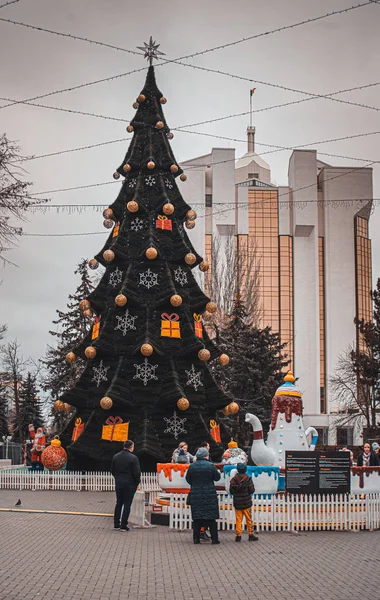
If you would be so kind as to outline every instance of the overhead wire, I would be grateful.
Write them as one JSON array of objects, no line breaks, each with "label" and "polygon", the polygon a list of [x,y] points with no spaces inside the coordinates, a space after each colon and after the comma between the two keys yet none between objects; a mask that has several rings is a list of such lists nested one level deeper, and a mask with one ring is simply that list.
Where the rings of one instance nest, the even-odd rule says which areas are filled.
[{"label": "overhead wire", "polygon": [[0,9],[1,9],[9,5],[19,2],[21,0],[8,0],[10,1],[3,3],[5,4],[0,5]]}]

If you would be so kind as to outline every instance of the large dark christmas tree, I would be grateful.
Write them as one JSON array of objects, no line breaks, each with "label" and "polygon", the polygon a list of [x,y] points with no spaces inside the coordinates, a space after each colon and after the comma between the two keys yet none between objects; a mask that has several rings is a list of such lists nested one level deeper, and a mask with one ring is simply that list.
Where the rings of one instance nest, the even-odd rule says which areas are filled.
[{"label": "large dark christmas tree", "polygon": [[[61,400],[77,409],[64,441],[68,447],[69,469],[108,469],[112,457],[121,447],[121,441],[126,435],[125,423],[129,423],[128,437],[134,440],[136,452],[146,470],[154,468],[156,462],[169,461],[173,450],[181,439],[188,440],[192,448],[204,440],[209,440],[214,456],[219,456],[222,448],[209,435],[209,419],[215,419],[215,412],[229,404],[231,413],[238,410],[238,405],[218,388],[207,365],[208,360],[218,359],[225,364],[229,357],[220,353],[203,328],[201,315],[206,311],[208,319],[217,307],[202,292],[191,271],[196,267],[206,271],[208,266],[192,247],[183,225],[193,228],[196,214],[183,200],[175,181],[179,175],[184,182],[186,177],[176,162],[168,140],[173,137],[165,120],[162,108],[166,101],[156,84],[153,67],[150,65],[144,87],[134,106],[138,112],[128,128],[134,135],[124,159],[114,175],[115,179],[125,178],[116,200],[104,213],[105,227],[114,227],[104,247],[90,264],[94,269],[99,263],[107,268],[98,286],[81,304],[82,310],[95,319],[91,332],[68,356],[69,362],[86,355],[88,365],[75,387],[64,394]],[[150,43],[146,54],[151,57],[154,46]],[[75,440],[68,444],[70,435]]]}]

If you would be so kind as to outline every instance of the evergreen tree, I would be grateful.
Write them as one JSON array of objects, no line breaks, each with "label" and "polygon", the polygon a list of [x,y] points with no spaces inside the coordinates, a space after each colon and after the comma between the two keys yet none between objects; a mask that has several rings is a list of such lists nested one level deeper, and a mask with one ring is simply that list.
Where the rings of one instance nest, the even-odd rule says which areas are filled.
[{"label": "evergreen tree", "polygon": [[[253,325],[247,313],[242,297],[237,293],[232,313],[228,316],[224,325],[215,331],[218,347],[223,351],[230,349],[229,369],[221,370],[214,367],[213,372],[216,380],[223,390],[238,399],[242,399],[241,404],[244,411],[256,414],[262,423],[264,431],[269,429],[271,417],[271,401],[276,390],[283,382],[283,370],[290,363],[283,352],[286,344],[281,343],[280,335],[272,331],[269,326],[261,329]],[[243,446],[247,444],[251,428],[244,425],[244,416],[240,414],[232,423],[227,414],[223,420],[226,428],[230,430],[231,436]]]},{"label": "evergreen tree", "polygon": [[[30,437],[29,432],[29,424],[33,424],[35,429],[44,426],[44,420],[42,414],[40,402],[38,396],[38,392],[36,384],[36,377],[29,372],[28,371],[26,378],[21,385],[19,394],[20,402],[20,418],[14,421],[13,437],[13,441],[22,443]],[[21,432],[21,440],[20,437],[18,423],[21,422],[22,431]]]},{"label": "evergreen tree", "polygon": [[10,435],[9,434],[8,422],[7,413],[7,401],[6,396],[4,392],[4,389],[1,388],[1,382],[0,385],[0,439],[4,436]]},{"label": "evergreen tree", "polygon": [[[135,104],[137,112],[128,129],[134,135],[123,162],[114,175],[115,179],[125,177],[116,201],[104,211],[105,227],[115,226],[101,252],[90,262],[90,266],[103,265],[107,268],[97,288],[89,295],[83,295],[82,309],[93,312],[96,317],[92,330],[78,345],[73,344],[67,360],[87,357],[88,363],[77,384],[62,396],[62,401],[75,407],[77,411],[63,441],[67,444],[76,419],[81,418],[85,426],[83,432],[68,446],[69,468],[102,470],[109,468],[112,456],[121,449],[121,441],[126,434],[126,423],[129,423],[129,437],[135,441],[135,450],[145,470],[152,469],[157,462],[167,461],[182,438],[187,439],[194,446],[209,438],[214,456],[220,456],[222,447],[214,442],[209,433],[209,418],[232,401],[217,386],[207,365],[207,360],[216,358],[221,354],[203,329],[200,315],[208,308],[208,317],[217,307],[202,293],[192,273],[194,266],[206,271],[208,266],[192,247],[183,225],[193,227],[196,214],[184,201],[175,182],[176,176],[186,179],[174,157],[169,141],[173,137],[166,123],[162,108],[166,100],[157,87],[153,67],[149,66],[145,85]],[[231,410],[238,410],[238,405],[234,403]]]},{"label": "evergreen tree", "polygon": [[[74,294],[70,294],[66,311],[56,310],[58,318],[52,322],[57,326],[57,330],[48,332],[56,339],[56,345],[49,345],[44,359],[41,361],[45,368],[43,379],[43,389],[49,393],[52,402],[60,399],[64,392],[72,388],[79,378],[85,367],[85,361],[79,357],[75,363],[67,363],[66,356],[71,349],[76,346],[89,331],[92,324],[79,308],[79,303],[81,299],[88,297],[94,288],[90,275],[86,259],[82,259],[74,273],[80,276],[80,282]],[[71,416],[71,413],[59,412],[54,412],[54,426],[57,431],[61,433]]]}]

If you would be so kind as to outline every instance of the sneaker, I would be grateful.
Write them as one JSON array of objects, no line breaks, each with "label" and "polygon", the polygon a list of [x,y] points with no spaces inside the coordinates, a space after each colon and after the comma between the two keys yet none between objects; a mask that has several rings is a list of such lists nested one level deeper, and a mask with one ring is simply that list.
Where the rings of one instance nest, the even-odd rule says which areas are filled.
[{"label": "sneaker", "polygon": [[236,536],[235,538],[235,542],[241,542],[241,536]]},{"label": "sneaker", "polygon": [[120,527],[120,531],[125,532],[130,530],[128,526],[124,527]]},{"label": "sneaker", "polygon": [[114,528],[114,529],[118,529],[116,530],[120,529],[120,525],[116,525],[115,523]]},{"label": "sneaker", "polygon": [[248,538],[249,543],[250,542],[253,541],[258,541],[259,539],[256,535],[252,534],[250,534]]}]

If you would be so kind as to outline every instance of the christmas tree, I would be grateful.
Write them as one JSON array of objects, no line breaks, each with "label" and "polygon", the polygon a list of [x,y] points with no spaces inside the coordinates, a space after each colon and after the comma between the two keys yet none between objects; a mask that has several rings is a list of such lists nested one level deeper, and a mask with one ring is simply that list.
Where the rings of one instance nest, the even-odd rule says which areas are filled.
[{"label": "christmas tree", "polygon": [[[124,177],[120,191],[114,203],[104,211],[104,225],[113,229],[104,247],[89,264],[94,269],[100,262],[106,269],[96,289],[80,303],[81,309],[94,318],[92,332],[66,356],[71,363],[78,357],[87,357],[88,365],[74,388],[64,394],[61,400],[77,409],[64,441],[68,447],[69,468],[100,470],[108,468],[113,455],[121,449],[121,442],[127,436],[135,441],[135,450],[145,470],[152,470],[157,462],[167,462],[181,439],[187,439],[193,448],[206,439],[210,441],[213,457],[219,457],[222,449],[210,436],[209,421],[215,418],[216,411],[227,406],[230,413],[237,412],[240,407],[218,388],[207,365],[208,360],[218,359],[221,364],[228,363],[228,356],[222,355],[204,330],[201,317],[209,319],[216,308],[199,287],[192,273],[197,265],[203,272],[209,267],[194,250],[183,226],[193,228],[197,214],[184,201],[174,180],[179,176],[183,182],[186,177],[176,162],[169,141],[173,136],[165,120],[162,107],[166,102],[156,83],[152,64],[148,70],[145,86],[134,104],[136,114],[127,130],[134,135],[124,159],[114,175],[115,180]],[[146,55],[151,61],[158,47],[151,41],[146,46]]]},{"label": "christmas tree", "polygon": [[[20,412],[19,419],[14,419],[14,424],[13,441],[17,441],[22,443],[29,438],[29,425],[32,423],[36,431],[38,427],[43,427],[44,423],[36,385],[36,377],[29,372],[28,371],[26,379],[21,383],[19,398],[20,396]],[[21,423],[21,438],[20,435],[18,423]]]}]

